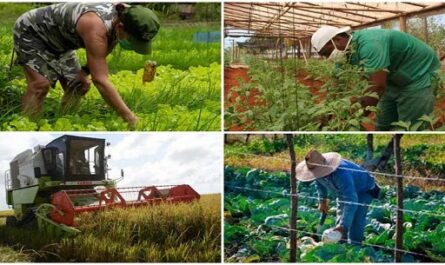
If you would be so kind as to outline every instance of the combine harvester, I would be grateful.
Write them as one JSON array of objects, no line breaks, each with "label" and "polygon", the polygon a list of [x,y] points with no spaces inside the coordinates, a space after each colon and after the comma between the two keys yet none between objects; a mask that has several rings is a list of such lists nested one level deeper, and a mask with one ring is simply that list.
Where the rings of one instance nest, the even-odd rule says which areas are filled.
[{"label": "combine harvester", "polygon": [[73,235],[81,231],[75,228],[78,215],[84,212],[93,212],[110,208],[119,207],[124,208],[145,206],[166,203],[191,202],[201,197],[190,185],[131,187],[119,188],[115,187],[117,182],[124,178],[124,174],[121,169],[121,177],[116,180],[109,179],[107,162],[110,156],[105,157],[105,145],[109,146],[104,139],[64,135],[54,140],[45,146],[40,145],[19,154],[10,162],[10,170],[6,171],[5,178],[7,203],[14,210],[15,216],[8,216],[6,222],[7,226],[32,227],[36,226],[50,233],[58,235],[63,234]]}]

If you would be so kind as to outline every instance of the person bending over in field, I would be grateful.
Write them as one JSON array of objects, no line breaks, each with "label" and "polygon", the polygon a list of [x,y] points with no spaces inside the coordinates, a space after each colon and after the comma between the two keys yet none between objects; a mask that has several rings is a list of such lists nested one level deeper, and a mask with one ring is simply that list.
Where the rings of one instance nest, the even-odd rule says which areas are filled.
[{"label": "person bending over in field", "polygon": [[[139,6],[131,6],[123,4],[114,4],[62,3],[47,6],[29,11],[18,18],[14,27],[14,48],[17,55],[16,63],[23,66],[27,82],[27,89],[22,100],[23,113],[29,116],[37,116],[40,112],[50,86],[54,87],[58,80],[65,91],[62,101],[62,110],[66,111],[80,102],[80,98],[88,92],[90,85],[89,76],[106,102],[129,124],[130,128],[134,128],[138,119],[127,106],[108,78],[108,67],[106,58],[118,42],[123,49],[132,50],[141,54],[148,54],[151,49],[151,42],[159,30],[160,24],[158,18],[150,9]],[[87,64],[81,67],[75,53],[78,48],[86,48]]]},{"label": "person bending over in field", "polygon": [[342,58],[349,64],[362,66],[365,71],[372,86],[368,91],[377,93],[380,99],[365,97],[360,100],[363,107],[372,106],[377,106],[378,110],[376,118],[376,130],[384,131],[392,129],[391,122],[402,121],[414,123],[424,114],[428,115],[433,112],[434,104],[433,81],[435,77],[435,71],[439,69],[440,63],[438,57],[432,48],[425,43],[410,35],[396,30],[376,29],[359,30],[350,32],[350,27],[339,28],[328,26],[322,26],[311,38],[312,45],[319,54],[330,59],[338,59]]},{"label": "person bending over in field", "polygon": [[360,245],[364,238],[364,229],[366,224],[367,206],[374,198],[378,198],[380,190],[373,177],[361,167],[348,160],[342,159],[340,154],[333,152],[322,154],[315,150],[311,150],[305,155],[305,160],[299,163],[296,168],[296,176],[297,180],[304,182],[316,181],[319,201],[319,209],[322,214],[327,214],[329,210],[327,196],[328,191],[337,197],[337,218],[335,230],[341,233],[344,241],[349,240],[350,243]]}]

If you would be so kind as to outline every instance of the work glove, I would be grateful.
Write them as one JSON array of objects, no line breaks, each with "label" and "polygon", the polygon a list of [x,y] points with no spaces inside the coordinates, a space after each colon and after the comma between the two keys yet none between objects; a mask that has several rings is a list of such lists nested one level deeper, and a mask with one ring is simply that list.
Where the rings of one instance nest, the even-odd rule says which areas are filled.
[{"label": "work glove", "polygon": [[328,199],[324,199],[320,201],[319,204],[318,208],[321,213],[323,214],[327,214],[329,209],[329,201]]}]

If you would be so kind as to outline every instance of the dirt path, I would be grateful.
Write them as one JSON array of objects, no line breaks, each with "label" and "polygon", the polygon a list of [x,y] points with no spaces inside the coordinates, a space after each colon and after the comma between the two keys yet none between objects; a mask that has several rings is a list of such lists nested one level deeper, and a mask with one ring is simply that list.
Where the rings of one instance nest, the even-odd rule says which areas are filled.
[{"label": "dirt path", "polygon": [[[250,82],[250,78],[248,75],[248,68],[242,67],[225,67],[224,70],[224,110],[234,105],[236,99],[238,95],[232,88],[238,87],[240,85],[239,80],[246,82]],[[244,96],[241,97],[241,101],[251,106],[255,105],[255,96],[258,95],[258,91],[252,90],[248,98]],[[243,131],[245,127],[245,124],[225,124],[225,128],[230,131]],[[231,96],[229,101],[228,99],[229,95]]]}]

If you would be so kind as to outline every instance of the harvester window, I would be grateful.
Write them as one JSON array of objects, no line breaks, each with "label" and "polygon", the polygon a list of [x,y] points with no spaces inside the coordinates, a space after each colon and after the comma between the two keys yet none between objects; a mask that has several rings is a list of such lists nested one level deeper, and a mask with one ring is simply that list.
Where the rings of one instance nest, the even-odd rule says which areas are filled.
[{"label": "harvester window", "polygon": [[70,168],[71,174],[76,175],[94,175],[100,173],[100,160],[99,144],[94,142],[88,141],[80,141],[74,140],[71,146],[70,155]]},{"label": "harvester window", "polygon": [[64,153],[62,152],[58,152],[56,156],[56,171],[63,176],[64,176],[65,172],[64,159]]}]

